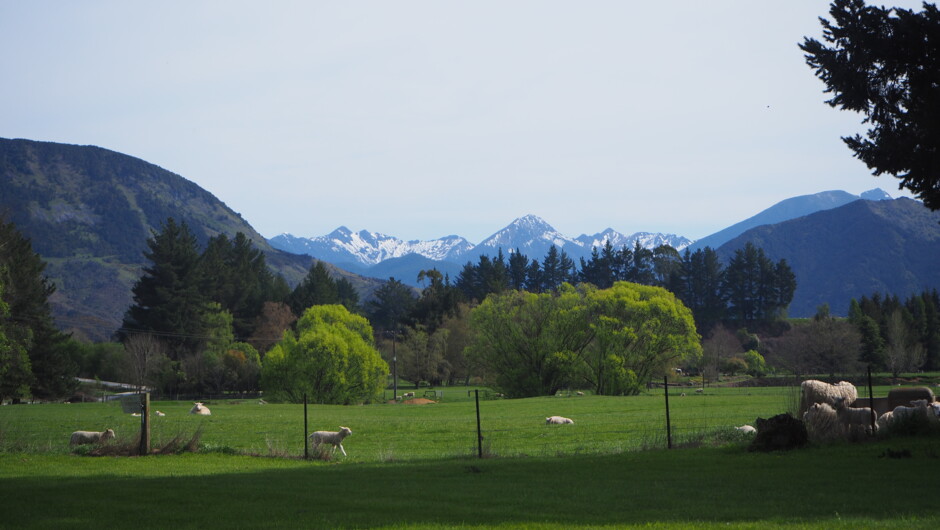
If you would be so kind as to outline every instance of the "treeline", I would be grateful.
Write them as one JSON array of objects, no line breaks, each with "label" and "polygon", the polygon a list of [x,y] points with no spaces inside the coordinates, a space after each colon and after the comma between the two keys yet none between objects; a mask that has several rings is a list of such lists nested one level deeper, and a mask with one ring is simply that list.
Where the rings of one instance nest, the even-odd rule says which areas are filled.
[{"label": "treeline", "polygon": [[672,247],[664,245],[651,250],[636,244],[632,250],[626,246],[616,251],[608,241],[604,247],[595,247],[589,259],[580,258],[580,267],[564,252],[552,246],[542,260],[530,259],[516,250],[506,259],[501,249],[495,258],[481,256],[476,264],[466,263],[456,280],[455,286],[466,300],[482,301],[487,295],[510,290],[523,290],[536,293],[553,291],[563,283],[589,283],[601,289],[610,288],[615,282],[623,281],[664,288],[675,294],[692,312],[700,333],[710,329],[719,322],[728,321],[742,327],[765,324],[784,317],[796,288],[796,278],[785,259],[773,263],[761,249],[750,243],[735,252],[727,266],[723,265],[714,250],[708,247],[694,251],[687,250],[681,254]]},{"label": "treeline", "polygon": [[870,297],[864,296],[859,300],[853,299],[850,304],[849,319],[857,328],[860,338],[860,360],[871,365],[876,369],[890,372],[896,377],[903,372],[914,372],[920,370],[940,370],[940,296],[936,289],[911,296],[902,301],[898,296],[874,294]]},{"label": "treeline", "polygon": [[[638,246],[614,250],[609,243],[578,263],[553,246],[541,260],[530,259],[519,252],[480,257],[476,263],[467,263],[455,281],[435,270],[421,271],[419,290],[392,278],[363,303],[349,281],[332,277],[323,262],[317,262],[294,289],[268,268],[263,254],[242,234],[213,236],[202,249],[187,225],[168,218],[160,230],[153,232],[144,255],[149,262],[133,289],[133,301],[114,336],[120,343],[87,345],[76,342],[55,329],[47,302],[55,287],[43,274],[44,263],[10,223],[2,225],[2,256],[3,344],[15,344],[0,353],[0,397],[49,399],[75,392],[75,375],[128,382],[155,388],[166,395],[251,391],[262,388],[264,354],[284,340],[286,331],[298,332],[295,322],[312,306],[343,305],[350,314],[365,315],[375,346],[403,382],[449,384],[469,382],[471,376],[506,377],[492,372],[494,364],[482,356],[465,356],[475,336],[470,311],[491,296],[511,293],[556,294],[565,284],[591,286],[603,292],[622,281],[670,290],[691,311],[700,334],[722,321],[743,328],[782,317],[795,289],[795,278],[784,260],[773,264],[760,249],[747,245],[724,267],[710,248],[682,254],[667,246],[651,250]],[[621,367],[644,379],[647,373],[627,363]]]}]

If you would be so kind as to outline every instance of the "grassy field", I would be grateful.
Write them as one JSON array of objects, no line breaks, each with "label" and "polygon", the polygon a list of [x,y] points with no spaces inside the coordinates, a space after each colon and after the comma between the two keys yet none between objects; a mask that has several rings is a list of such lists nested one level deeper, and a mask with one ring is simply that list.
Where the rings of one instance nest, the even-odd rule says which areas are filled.
[{"label": "grassy field", "polygon": [[[707,389],[704,394],[670,395],[670,410],[676,449],[665,450],[665,404],[661,393],[630,397],[560,397],[481,401],[481,418],[487,458],[476,458],[476,414],[472,397],[455,393],[432,405],[309,406],[310,430],[349,425],[355,433],[343,443],[350,456],[324,461],[247,455],[294,456],[303,454],[303,407],[298,405],[260,405],[255,401],[212,402],[212,417],[187,415],[190,403],[156,402],[152,407],[167,414],[153,419],[155,441],[201,429],[200,453],[132,458],[77,456],[66,445],[72,430],[115,428],[122,443],[133,439],[139,421],[114,404],[0,406],[0,528],[87,528],[92,525],[150,528],[308,528],[339,527],[440,528],[707,527],[711,526],[829,528],[938,528],[940,507],[932,498],[940,483],[940,438],[901,438],[850,445],[840,444],[784,453],[748,453],[747,440],[732,427],[785,411],[795,404],[792,391],[780,388],[747,389]],[[545,426],[543,417],[554,414],[575,418],[575,425]]]},{"label": "grassy field", "polygon": [[[850,446],[833,446],[776,454],[749,453],[734,444],[721,448],[658,450],[607,455],[481,459],[465,458],[388,463],[339,464],[298,460],[210,454],[135,458],[95,458],[64,455],[0,454],[0,528],[76,528],[132,526],[138,528],[341,528],[372,527],[409,528],[471,527],[476,528],[716,527],[881,528],[937,528],[940,523],[940,506],[932,498],[940,485],[938,440],[898,440]],[[886,450],[908,450],[910,458],[885,458]]]},{"label": "grassy field", "polygon": [[[666,447],[665,399],[661,392],[631,397],[582,396],[480,401],[480,412],[485,452],[500,456],[550,456],[580,454],[610,454],[641,449]],[[349,426],[354,433],[344,444],[351,462],[380,462],[460,457],[477,453],[476,412],[474,400],[465,390],[451,390],[440,403],[421,405],[388,404],[361,406],[308,406],[308,430],[337,430],[340,425]],[[258,404],[256,400],[211,402],[211,417],[189,415],[190,402],[153,402],[152,409],[164,412],[166,416],[152,416],[152,436],[155,447],[178,434],[189,435],[200,429],[203,450],[244,454],[302,456],[304,449],[304,418],[302,405]],[[57,404],[0,407],[0,451],[52,453],[68,454],[68,439],[71,431],[114,429],[120,442],[133,439],[139,431],[140,419],[123,412],[119,404],[113,403]],[[703,437],[725,437],[733,440],[737,433],[733,427],[788,410],[793,393],[781,388],[709,389],[703,394],[670,395],[670,417],[674,444],[692,445]],[[543,419],[553,414],[574,418],[575,425],[546,426]]]}]

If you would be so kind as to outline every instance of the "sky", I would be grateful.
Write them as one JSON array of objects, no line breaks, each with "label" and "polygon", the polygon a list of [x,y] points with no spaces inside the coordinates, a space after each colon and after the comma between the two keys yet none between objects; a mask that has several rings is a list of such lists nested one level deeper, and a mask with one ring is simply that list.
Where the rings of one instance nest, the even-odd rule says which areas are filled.
[{"label": "sky", "polygon": [[[476,244],[523,215],[537,214],[565,235],[595,234],[609,227],[622,233],[663,232],[698,239],[747,218],[786,198],[837,189],[856,194],[879,186],[894,197],[907,196],[893,176],[874,177],[839,138],[865,132],[861,115],[834,110],[798,47],[804,36],[821,37],[820,16],[828,16],[829,2],[813,0],[535,1],[496,0],[440,1],[100,1],[0,0],[0,137],[98,146],[136,157],[180,175],[217,196],[267,238],[283,233],[306,237],[325,235],[340,226],[427,241],[456,233]],[[890,5],[920,10],[920,1],[894,0]]]}]

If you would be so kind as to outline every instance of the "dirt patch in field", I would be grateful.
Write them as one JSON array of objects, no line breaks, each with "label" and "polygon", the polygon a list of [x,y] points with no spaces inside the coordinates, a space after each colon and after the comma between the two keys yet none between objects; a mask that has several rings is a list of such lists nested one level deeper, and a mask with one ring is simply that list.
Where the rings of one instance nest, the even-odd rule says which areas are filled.
[{"label": "dirt patch in field", "polygon": [[411,404],[418,405],[429,404],[433,404],[437,402],[435,401],[424,398],[414,398],[412,399],[406,400],[401,403],[406,404]]}]

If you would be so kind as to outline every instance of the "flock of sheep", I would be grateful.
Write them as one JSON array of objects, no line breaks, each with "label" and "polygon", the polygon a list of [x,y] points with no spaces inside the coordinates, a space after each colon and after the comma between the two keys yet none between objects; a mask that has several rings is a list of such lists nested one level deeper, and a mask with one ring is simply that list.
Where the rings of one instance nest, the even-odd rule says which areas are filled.
[{"label": "flock of sheep", "polygon": [[[800,415],[806,427],[809,438],[815,441],[827,441],[839,439],[856,439],[862,435],[871,435],[880,430],[890,429],[906,422],[921,421],[927,424],[940,425],[940,401],[936,401],[929,388],[917,388],[892,390],[891,394],[908,405],[898,405],[879,416],[871,407],[851,407],[858,397],[855,386],[845,381],[834,384],[816,380],[806,380],[801,383]],[[353,432],[342,425],[339,431],[316,431],[308,437],[315,451],[322,444],[329,444],[333,453],[337,448],[346,456],[342,441]],[[71,434],[70,445],[105,443],[116,436],[112,428],[104,431],[76,431]],[[544,418],[546,425],[574,424],[572,419],[556,415]],[[210,409],[201,402],[196,402],[188,413],[198,415],[211,415]],[[752,434],[757,431],[752,425],[734,427],[743,433]],[[158,416],[166,416],[161,411],[155,411]],[[263,400],[258,404],[266,404]]]},{"label": "flock of sheep", "polygon": [[843,381],[836,384],[831,384],[815,380],[808,380],[801,383],[801,394],[800,411],[810,439],[816,441],[826,441],[840,439],[857,439],[863,435],[871,435],[880,430],[888,429],[912,421],[921,421],[928,425],[940,425],[940,402],[935,401],[932,391],[925,387],[892,390],[888,397],[908,404],[898,405],[879,416],[871,407],[851,407],[857,399],[857,390],[851,383]]}]

